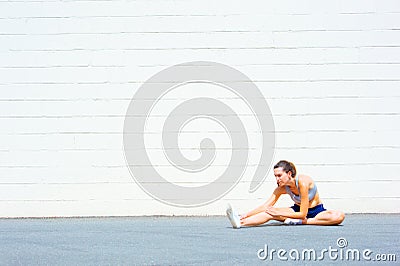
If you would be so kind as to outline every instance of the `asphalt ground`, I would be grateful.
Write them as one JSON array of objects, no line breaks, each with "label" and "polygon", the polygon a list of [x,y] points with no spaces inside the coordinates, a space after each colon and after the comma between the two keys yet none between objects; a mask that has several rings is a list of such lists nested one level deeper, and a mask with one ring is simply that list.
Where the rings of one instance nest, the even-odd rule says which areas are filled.
[{"label": "asphalt ground", "polygon": [[345,221],[340,226],[288,226],[278,222],[271,222],[258,227],[232,229],[227,218],[222,216],[202,217],[120,217],[98,218],[54,218],[32,219],[0,219],[0,265],[245,265],[318,265],[400,265],[400,214],[347,214]]}]

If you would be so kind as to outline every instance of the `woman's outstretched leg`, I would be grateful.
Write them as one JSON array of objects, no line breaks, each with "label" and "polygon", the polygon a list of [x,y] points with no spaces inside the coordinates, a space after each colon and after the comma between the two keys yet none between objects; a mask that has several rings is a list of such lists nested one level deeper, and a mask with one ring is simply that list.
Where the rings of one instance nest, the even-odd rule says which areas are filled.
[{"label": "woman's outstretched leg", "polygon": [[[285,217],[274,217],[269,214],[265,212],[261,212],[259,213],[243,219],[241,221],[241,226],[255,226],[263,224],[271,220],[284,221],[285,219]],[[277,208],[278,210],[282,210],[294,212],[293,209],[289,208]]]}]

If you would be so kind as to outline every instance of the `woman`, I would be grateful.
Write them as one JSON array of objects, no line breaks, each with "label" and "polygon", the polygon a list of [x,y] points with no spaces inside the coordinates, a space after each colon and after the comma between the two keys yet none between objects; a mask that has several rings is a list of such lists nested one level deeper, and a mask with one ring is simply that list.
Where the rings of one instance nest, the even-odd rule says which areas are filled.
[{"label": "woman", "polygon": [[[292,225],[298,224],[319,225],[338,225],[344,220],[345,216],[343,212],[325,209],[320,199],[316,184],[309,176],[303,175],[296,176],[296,169],[293,163],[282,160],[277,163],[274,167],[274,173],[278,186],[274,191],[270,198],[262,205],[246,214],[238,215],[229,204],[226,213],[234,229],[243,226],[256,226],[267,222],[270,220],[277,220]],[[289,208],[275,208],[274,205],[282,194],[289,194],[295,204]]]}]

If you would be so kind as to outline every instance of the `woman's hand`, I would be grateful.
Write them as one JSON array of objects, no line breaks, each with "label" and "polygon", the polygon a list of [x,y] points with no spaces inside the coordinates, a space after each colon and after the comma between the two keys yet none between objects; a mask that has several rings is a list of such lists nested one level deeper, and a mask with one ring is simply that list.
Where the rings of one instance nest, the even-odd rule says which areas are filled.
[{"label": "woman's hand", "polygon": [[265,212],[269,214],[274,217],[279,216],[280,216],[280,215],[277,210],[277,209],[271,206],[272,207],[268,207]]}]

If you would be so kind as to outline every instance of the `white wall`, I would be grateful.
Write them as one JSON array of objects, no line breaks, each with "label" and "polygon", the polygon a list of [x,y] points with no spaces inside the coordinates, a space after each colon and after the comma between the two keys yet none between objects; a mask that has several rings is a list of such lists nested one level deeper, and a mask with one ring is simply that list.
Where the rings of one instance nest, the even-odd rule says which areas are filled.
[{"label": "white wall", "polygon": [[[124,116],[132,96],[140,85],[157,72],[171,65],[196,60],[220,62],[236,68],[254,80],[267,100],[274,117],[277,137],[275,160],[286,159],[296,163],[299,171],[310,175],[316,180],[326,207],[352,212],[400,212],[400,199],[398,191],[400,184],[400,2],[392,0],[324,1],[185,1],[181,0],[65,1],[2,1],[0,5],[0,217],[43,216],[151,215],[157,214],[176,215],[206,215],[223,214],[226,203],[231,201],[242,211],[261,203],[275,187],[272,172],[256,193],[248,193],[250,174],[245,175],[240,184],[220,200],[206,206],[195,208],[181,208],[168,206],[151,198],[134,183],[125,164],[122,143]],[[280,205],[290,204],[286,198]]]}]

